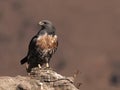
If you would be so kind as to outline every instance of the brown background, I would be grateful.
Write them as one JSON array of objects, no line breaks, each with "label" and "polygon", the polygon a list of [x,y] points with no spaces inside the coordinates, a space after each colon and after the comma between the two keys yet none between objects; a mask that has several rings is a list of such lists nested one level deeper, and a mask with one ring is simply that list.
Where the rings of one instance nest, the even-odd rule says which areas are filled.
[{"label": "brown background", "polygon": [[53,22],[57,30],[57,33],[59,37],[59,47],[56,53],[53,57],[51,61],[51,66],[54,70],[63,75],[68,76],[72,76],[75,71],[78,70],[82,73],[77,77],[77,82],[81,82],[84,84],[80,88],[80,90],[120,90],[120,60],[120,0],[0,0],[0,75],[3,76],[3,75],[10,76],[15,76],[19,74],[22,75],[26,75],[25,66],[21,66],[19,62],[27,53],[28,45],[31,38],[36,34],[39,29],[37,24],[40,20],[47,19]]}]

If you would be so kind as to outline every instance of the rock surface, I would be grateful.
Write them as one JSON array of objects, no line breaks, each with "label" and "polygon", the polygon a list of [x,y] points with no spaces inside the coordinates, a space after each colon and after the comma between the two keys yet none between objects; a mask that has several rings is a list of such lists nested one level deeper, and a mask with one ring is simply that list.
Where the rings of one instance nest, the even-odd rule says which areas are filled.
[{"label": "rock surface", "polygon": [[0,90],[79,90],[73,85],[74,79],[73,77],[66,77],[61,75],[50,69],[42,69],[34,68],[30,74],[29,76],[20,76],[12,77],[6,76],[0,77]]}]

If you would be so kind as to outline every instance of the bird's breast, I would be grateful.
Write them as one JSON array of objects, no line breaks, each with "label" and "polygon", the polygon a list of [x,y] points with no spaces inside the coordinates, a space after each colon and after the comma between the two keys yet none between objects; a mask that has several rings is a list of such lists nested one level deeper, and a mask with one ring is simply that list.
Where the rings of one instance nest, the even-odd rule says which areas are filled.
[{"label": "bird's breast", "polygon": [[40,36],[38,37],[36,45],[41,49],[44,50],[48,50],[53,49],[57,47],[57,35],[53,35],[55,36],[44,34],[46,35]]}]

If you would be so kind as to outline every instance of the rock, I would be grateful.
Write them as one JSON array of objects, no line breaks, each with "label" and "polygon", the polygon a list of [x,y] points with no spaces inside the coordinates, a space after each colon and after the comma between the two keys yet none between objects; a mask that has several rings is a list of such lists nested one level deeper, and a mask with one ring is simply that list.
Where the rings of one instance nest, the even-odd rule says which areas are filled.
[{"label": "rock", "polygon": [[29,76],[20,76],[12,77],[6,76],[0,77],[0,90],[79,90],[73,85],[74,79],[73,77],[66,77],[61,75],[57,73],[51,69],[47,68],[48,69],[43,69],[35,68],[33,69],[32,70],[32,71]]}]

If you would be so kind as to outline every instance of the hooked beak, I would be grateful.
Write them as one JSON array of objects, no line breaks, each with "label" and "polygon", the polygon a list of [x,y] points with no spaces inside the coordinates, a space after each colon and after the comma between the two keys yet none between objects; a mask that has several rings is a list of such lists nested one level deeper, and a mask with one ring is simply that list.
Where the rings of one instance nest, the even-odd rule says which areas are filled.
[{"label": "hooked beak", "polygon": [[44,23],[40,21],[39,24],[40,26],[44,25]]}]

